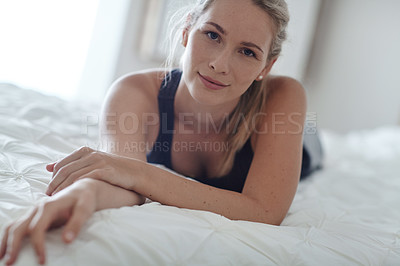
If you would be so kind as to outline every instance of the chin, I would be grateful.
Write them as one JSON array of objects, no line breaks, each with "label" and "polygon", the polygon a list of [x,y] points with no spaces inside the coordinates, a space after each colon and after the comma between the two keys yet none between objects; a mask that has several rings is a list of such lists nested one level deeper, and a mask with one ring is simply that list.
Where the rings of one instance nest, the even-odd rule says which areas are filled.
[{"label": "chin", "polygon": [[207,91],[204,89],[199,89],[194,88],[192,92],[191,90],[190,93],[193,99],[198,103],[202,105],[211,106],[215,106],[224,102],[223,100],[223,96],[219,97],[215,97],[217,96],[211,94]]}]

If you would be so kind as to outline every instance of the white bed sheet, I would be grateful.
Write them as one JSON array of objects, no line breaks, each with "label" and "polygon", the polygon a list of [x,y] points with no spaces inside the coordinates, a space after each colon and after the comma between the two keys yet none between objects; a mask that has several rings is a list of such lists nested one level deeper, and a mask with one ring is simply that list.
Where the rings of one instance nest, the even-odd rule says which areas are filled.
[{"label": "white bed sheet", "polygon": [[[361,265],[400,265],[400,127],[383,127],[374,130],[353,132],[342,136],[325,130],[320,131],[326,156],[324,169],[315,173],[308,179],[301,182],[293,203],[281,226],[277,226],[241,221],[232,221],[216,214],[167,206],[154,202],[138,206],[104,210],[94,214],[84,227],[76,241],[68,246],[61,241],[60,229],[49,232],[46,239],[47,265]],[[45,169],[45,164],[62,157],[82,145],[96,146],[97,127],[92,125],[97,121],[99,112],[96,106],[78,105],[2,83],[0,87],[0,231],[9,222],[25,213],[36,201],[46,197],[44,192],[51,176]],[[16,265],[36,265],[36,258],[29,242],[25,241]]]}]

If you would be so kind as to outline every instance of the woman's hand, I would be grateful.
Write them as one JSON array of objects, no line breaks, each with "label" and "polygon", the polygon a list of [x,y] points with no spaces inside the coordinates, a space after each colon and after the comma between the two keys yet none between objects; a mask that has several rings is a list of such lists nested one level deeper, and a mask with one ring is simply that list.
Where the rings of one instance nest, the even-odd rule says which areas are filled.
[{"label": "woman's hand", "polygon": [[25,236],[30,236],[31,243],[37,255],[40,264],[45,264],[45,245],[44,247],[45,234],[48,229],[59,227],[66,224],[63,233],[63,238],[64,242],[69,243],[77,236],[82,226],[91,216],[96,209],[96,199],[97,189],[95,180],[86,179],[81,180],[55,196],[39,204],[27,215],[7,226],[1,242],[0,253],[0,260],[6,255],[6,265],[11,265],[16,261],[21,245],[22,241]]},{"label": "woman's hand", "polygon": [[85,178],[91,178],[101,180],[128,190],[132,190],[134,178],[133,173],[136,172],[134,166],[141,161],[130,158],[116,155],[108,153],[97,151],[87,147],[82,147],[60,161],[59,162],[50,164],[46,167],[48,171],[53,172],[53,176],[46,192],[47,195],[53,195],[72,184],[77,180]]}]

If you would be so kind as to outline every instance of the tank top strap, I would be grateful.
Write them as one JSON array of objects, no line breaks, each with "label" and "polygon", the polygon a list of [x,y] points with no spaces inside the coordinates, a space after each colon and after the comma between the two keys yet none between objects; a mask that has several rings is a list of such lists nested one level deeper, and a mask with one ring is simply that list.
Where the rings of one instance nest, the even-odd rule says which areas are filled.
[{"label": "tank top strap", "polygon": [[178,69],[174,69],[169,73],[167,74],[162,83],[158,96],[158,101],[160,120],[160,128],[159,135],[162,141],[166,141],[171,145],[172,140],[174,125],[174,102],[175,96],[180,80],[182,72]]},{"label": "tank top strap", "polygon": [[162,164],[169,168],[172,168],[171,158],[171,154],[172,142],[174,130],[174,101],[176,92],[181,78],[182,73],[180,69],[175,69],[168,73],[162,82],[158,96],[159,118],[160,119],[159,126],[159,131],[157,139],[147,157],[147,161]]},{"label": "tank top strap", "polygon": [[173,101],[175,97],[176,91],[178,87],[181,78],[182,72],[180,69],[175,69],[168,73],[167,73],[166,77],[163,79],[158,96],[159,102],[162,101],[171,100]]}]

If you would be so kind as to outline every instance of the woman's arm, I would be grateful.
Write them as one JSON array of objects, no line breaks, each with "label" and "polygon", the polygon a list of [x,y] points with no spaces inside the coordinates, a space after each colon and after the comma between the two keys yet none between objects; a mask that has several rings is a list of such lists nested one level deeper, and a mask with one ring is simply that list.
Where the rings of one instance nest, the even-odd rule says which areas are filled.
[{"label": "woman's arm", "polygon": [[[217,188],[190,180],[181,177],[175,174],[148,164],[145,166],[140,166],[143,170],[140,175],[134,177],[136,179],[131,188],[132,189],[154,201],[157,201],[163,204],[168,205],[191,209],[209,211],[222,215],[233,220],[245,220],[279,225],[281,221],[275,219],[274,213],[269,211],[269,202],[259,202],[256,197],[232,191]],[[141,164],[141,162],[136,163]]]},{"label": "woman's arm", "polygon": [[[90,165],[84,169],[85,173],[78,179],[98,179],[114,185],[119,189],[123,188],[128,193],[119,196],[123,202],[124,197],[130,197],[130,191],[134,191],[154,201],[157,201],[163,204],[185,208],[209,211],[220,214],[230,219],[245,220],[276,224],[271,217],[274,214],[266,211],[261,204],[247,195],[214,187],[183,178],[176,174],[139,160],[91,150],[88,148],[83,148],[77,151],[80,158],[72,164],[65,165],[68,172],[77,173],[81,173],[83,169],[75,168],[78,165]],[[62,173],[58,173],[53,184],[66,180]],[[108,206],[103,202],[107,197],[97,200]]]},{"label": "woman's arm", "polygon": [[98,180],[95,181],[99,181],[94,184],[96,187],[96,211],[113,208],[118,208],[126,206],[142,205],[145,201],[145,198],[140,195],[139,194],[129,190],[109,184],[109,183]]},{"label": "woman's arm", "polygon": [[[116,208],[126,206],[140,205],[145,202],[145,198],[137,193],[126,189],[121,187],[115,186],[109,183],[103,182],[97,182],[97,186],[96,189],[98,190],[97,197],[97,206],[98,206],[96,210],[100,210],[110,208]],[[53,173],[53,178],[48,187],[46,193],[47,194],[52,196],[76,182],[76,179],[66,179],[65,182],[59,183],[59,179],[54,179],[54,175]],[[76,151],[66,158],[58,163],[67,163],[65,159],[68,159],[68,162],[77,159],[79,155],[76,154],[82,151],[87,150],[93,151],[86,147],[84,147]],[[56,170],[55,167],[56,163],[53,163],[46,166],[47,170],[54,173]]]}]

